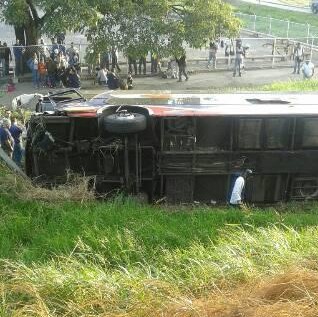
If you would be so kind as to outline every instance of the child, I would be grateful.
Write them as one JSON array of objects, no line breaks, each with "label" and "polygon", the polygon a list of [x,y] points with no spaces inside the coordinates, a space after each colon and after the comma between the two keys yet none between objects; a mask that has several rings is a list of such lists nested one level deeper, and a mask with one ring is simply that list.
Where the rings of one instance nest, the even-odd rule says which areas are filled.
[{"label": "child", "polygon": [[133,88],[133,79],[131,73],[128,73],[127,82],[128,90],[134,89]]},{"label": "child", "polygon": [[46,65],[43,58],[41,58],[40,63],[38,65],[39,76],[40,86],[42,87],[46,87],[47,83],[47,70]]}]

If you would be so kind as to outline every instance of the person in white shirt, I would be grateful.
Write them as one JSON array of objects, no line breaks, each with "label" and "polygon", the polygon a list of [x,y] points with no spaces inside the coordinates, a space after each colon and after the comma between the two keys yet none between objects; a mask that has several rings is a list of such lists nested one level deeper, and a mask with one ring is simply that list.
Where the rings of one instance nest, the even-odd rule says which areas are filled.
[{"label": "person in white shirt", "polygon": [[97,74],[96,79],[100,86],[101,85],[106,86],[107,84],[107,78],[108,70],[105,68],[100,68],[102,69],[98,70]]},{"label": "person in white shirt", "polygon": [[301,70],[303,74],[304,79],[309,79],[313,77],[314,73],[314,65],[308,58],[303,64],[301,68]]},{"label": "person in white shirt", "polygon": [[239,206],[242,205],[242,194],[245,186],[246,180],[252,173],[252,170],[248,169],[241,173],[241,174],[235,181],[232,191],[230,199],[230,204],[235,206]]}]

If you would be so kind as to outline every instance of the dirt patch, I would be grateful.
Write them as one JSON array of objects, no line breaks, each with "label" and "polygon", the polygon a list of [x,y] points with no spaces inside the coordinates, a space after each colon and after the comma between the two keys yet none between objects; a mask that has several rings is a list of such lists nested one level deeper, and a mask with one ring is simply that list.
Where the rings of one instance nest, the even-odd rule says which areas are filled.
[{"label": "dirt patch", "polygon": [[305,317],[314,317],[318,316],[318,273],[314,271],[307,271],[296,269],[259,282],[250,283],[231,290],[224,291],[220,290],[218,294],[214,294],[211,296],[194,300],[191,304],[174,306],[162,316],[195,317],[193,316],[208,317]]}]

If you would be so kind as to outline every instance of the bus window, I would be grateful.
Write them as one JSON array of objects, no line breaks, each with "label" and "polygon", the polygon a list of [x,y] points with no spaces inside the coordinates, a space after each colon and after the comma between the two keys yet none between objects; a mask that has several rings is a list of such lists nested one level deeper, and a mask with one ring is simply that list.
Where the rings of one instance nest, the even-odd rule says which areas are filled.
[{"label": "bus window", "polygon": [[265,119],[265,132],[264,130],[265,136],[265,148],[270,149],[280,149],[285,148],[287,147],[288,137],[288,119],[284,118],[271,118],[269,119]]},{"label": "bus window", "polygon": [[239,124],[238,144],[238,148],[241,149],[260,149],[261,147],[260,135],[261,135],[262,120],[260,119],[240,119]]},{"label": "bus window", "polygon": [[318,118],[311,119],[307,118],[303,120],[303,126],[302,141],[301,146],[304,147],[318,147]]}]

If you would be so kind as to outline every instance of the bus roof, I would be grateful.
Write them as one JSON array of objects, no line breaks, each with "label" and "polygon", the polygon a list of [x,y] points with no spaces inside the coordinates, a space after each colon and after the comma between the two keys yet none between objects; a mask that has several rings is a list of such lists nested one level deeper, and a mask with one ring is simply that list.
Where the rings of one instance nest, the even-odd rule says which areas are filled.
[{"label": "bus roof", "polygon": [[91,106],[105,107],[112,105],[124,105],[139,106],[147,109],[151,116],[165,117],[174,116],[218,116],[261,115],[265,116],[276,115],[318,115],[318,94],[290,93],[281,94],[271,93],[245,93],[223,94],[211,94],[179,93],[175,94],[169,93],[128,93],[119,91],[117,92],[110,91],[96,96],[87,103]]}]

